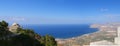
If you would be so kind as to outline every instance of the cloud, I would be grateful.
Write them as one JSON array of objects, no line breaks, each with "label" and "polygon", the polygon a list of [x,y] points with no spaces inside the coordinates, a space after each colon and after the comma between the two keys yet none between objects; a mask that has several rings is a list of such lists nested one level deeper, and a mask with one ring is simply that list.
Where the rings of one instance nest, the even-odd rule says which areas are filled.
[{"label": "cloud", "polygon": [[120,22],[120,14],[107,14],[102,16],[105,17],[106,20],[110,22]]},{"label": "cloud", "polygon": [[108,15],[103,15],[111,19],[120,18],[120,14],[106,14]]},{"label": "cloud", "polygon": [[[32,19],[30,19],[30,23],[43,24],[77,24],[90,23],[102,23],[115,22],[119,22],[120,20],[119,21],[120,16],[115,14],[102,14],[102,15],[88,16],[74,17],[38,17],[38,18],[36,17],[32,17]],[[33,20],[33,18],[34,18],[34,19]],[[34,20],[35,20],[35,21],[34,22]]]},{"label": "cloud", "polygon": [[25,21],[25,18],[21,17],[9,17],[9,20],[14,21]]},{"label": "cloud", "polygon": [[109,11],[109,9],[105,8],[101,8],[100,11],[103,12]]},{"label": "cloud", "polygon": [[17,17],[5,16],[0,16],[0,21],[4,20],[11,23],[15,22],[19,23],[20,22],[27,21],[27,19],[23,17]]},{"label": "cloud", "polygon": [[7,16],[1,17],[0,16],[0,20],[4,20],[8,22],[12,23],[16,22],[22,24],[75,24],[88,23],[100,23],[113,22],[120,22],[120,14],[104,14],[100,15],[92,16],[87,16],[73,17],[34,17],[36,16],[32,17],[28,16],[30,17],[17,17],[19,16],[15,17],[16,16],[12,17],[11,16],[9,17],[10,16],[5,17]]}]

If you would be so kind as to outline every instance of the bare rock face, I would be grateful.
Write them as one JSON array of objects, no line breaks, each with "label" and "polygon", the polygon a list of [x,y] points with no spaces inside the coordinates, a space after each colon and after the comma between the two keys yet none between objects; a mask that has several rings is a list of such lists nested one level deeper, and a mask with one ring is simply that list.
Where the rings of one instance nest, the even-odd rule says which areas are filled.
[{"label": "bare rock face", "polygon": [[17,29],[20,28],[20,25],[16,23],[13,23],[12,26],[9,27],[9,31],[13,32],[17,32]]}]

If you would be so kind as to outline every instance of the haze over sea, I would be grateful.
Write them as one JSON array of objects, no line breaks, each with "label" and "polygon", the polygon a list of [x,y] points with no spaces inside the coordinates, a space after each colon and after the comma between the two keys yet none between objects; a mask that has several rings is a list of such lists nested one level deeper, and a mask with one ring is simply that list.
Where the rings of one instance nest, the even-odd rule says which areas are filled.
[{"label": "haze over sea", "polygon": [[32,29],[37,33],[41,35],[45,35],[48,34],[54,36],[56,38],[68,38],[80,36],[84,34],[91,33],[99,30],[92,28],[88,27],[91,25],[87,24],[75,24],[71,25],[67,24],[65,25],[23,25],[23,27],[27,28]]}]

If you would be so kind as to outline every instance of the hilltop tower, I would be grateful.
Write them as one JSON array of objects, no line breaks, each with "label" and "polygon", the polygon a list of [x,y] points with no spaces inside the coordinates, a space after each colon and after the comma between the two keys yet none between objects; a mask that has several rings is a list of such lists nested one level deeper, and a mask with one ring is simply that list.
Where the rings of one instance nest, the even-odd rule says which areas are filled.
[{"label": "hilltop tower", "polygon": [[12,26],[9,27],[9,31],[14,32],[14,33],[17,32],[17,29],[20,28],[20,25],[16,23],[13,23]]}]

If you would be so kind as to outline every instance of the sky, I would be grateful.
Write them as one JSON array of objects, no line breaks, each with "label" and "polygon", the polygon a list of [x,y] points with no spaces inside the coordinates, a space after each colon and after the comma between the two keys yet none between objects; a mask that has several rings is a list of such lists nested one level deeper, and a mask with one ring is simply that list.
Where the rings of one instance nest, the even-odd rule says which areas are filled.
[{"label": "sky", "polygon": [[105,23],[116,22],[120,22],[120,0],[0,0],[0,20],[4,20],[10,23],[16,22],[22,24],[82,24],[99,23]]}]

